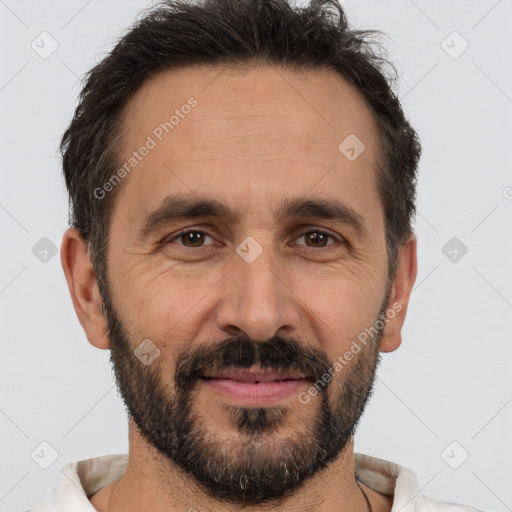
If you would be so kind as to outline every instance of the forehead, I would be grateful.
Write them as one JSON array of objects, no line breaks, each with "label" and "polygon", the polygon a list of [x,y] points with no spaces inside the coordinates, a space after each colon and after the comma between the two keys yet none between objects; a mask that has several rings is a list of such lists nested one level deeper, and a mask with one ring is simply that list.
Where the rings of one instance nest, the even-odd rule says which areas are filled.
[{"label": "forehead", "polygon": [[140,134],[152,134],[155,128],[169,120],[173,114],[178,114],[193,96],[198,105],[185,115],[187,122],[180,116],[180,129],[175,125],[172,130],[173,140],[199,146],[214,136],[219,137],[239,129],[238,135],[276,134],[283,133],[301,138],[336,150],[341,136],[355,133],[367,138],[368,144],[374,142],[375,121],[362,95],[340,75],[332,70],[320,70],[298,71],[266,66],[242,68],[207,66],[197,66],[161,72],[147,80],[128,103],[124,113],[126,146],[136,148]]},{"label": "forehead", "polygon": [[[264,195],[270,204],[287,192],[294,196],[306,194],[312,188],[319,194],[338,190],[355,204],[368,198],[369,190],[375,195],[375,173],[378,136],[375,120],[362,95],[333,70],[294,71],[264,66],[245,68],[199,66],[161,72],[146,81],[129,102],[123,116],[123,151],[119,156],[122,164],[126,164],[135,152],[139,153],[122,184],[117,202],[129,201],[132,212],[146,212],[178,188],[191,193],[212,193],[226,202],[246,201],[248,193]],[[347,140],[365,148],[357,160],[350,160],[339,148]],[[142,158],[139,150],[144,146],[151,147]]]}]

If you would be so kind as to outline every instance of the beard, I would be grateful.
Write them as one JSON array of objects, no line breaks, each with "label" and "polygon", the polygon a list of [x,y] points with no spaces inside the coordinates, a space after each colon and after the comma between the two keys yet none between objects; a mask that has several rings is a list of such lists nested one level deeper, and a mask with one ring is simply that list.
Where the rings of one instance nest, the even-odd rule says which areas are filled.
[{"label": "beard", "polygon": [[[127,411],[140,433],[162,458],[186,476],[191,477],[211,499],[242,505],[254,505],[268,502],[281,503],[303,486],[306,481],[323,470],[338,457],[352,437],[374,388],[376,372],[381,359],[379,348],[384,326],[374,337],[342,370],[342,380],[335,374],[327,384],[317,385],[333,365],[325,351],[307,347],[299,341],[276,336],[264,342],[255,342],[249,338],[236,337],[190,347],[179,353],[172,382],[164,382],[163,377],[170,372],[158,364],[158,359],[150,365],[145,365],[132,353],[138,344],[130,341],[106,290],[102,290],[102,299],[111,351],[110,360],[114,370],[118,390]],[[248,368],[254,365],[274,370],[299,370],[317,391],[306,406],[297,399],[297,405],[276,405],[265,407],[238,407],[228,404],[223,407],[230,421],[230,431],[215,433],[215,419],[205,406],[200,408],[196,399],[201,379],[215,372],[236,368]],[[390,297],[388,292],[376,319],[383,318]]]}]

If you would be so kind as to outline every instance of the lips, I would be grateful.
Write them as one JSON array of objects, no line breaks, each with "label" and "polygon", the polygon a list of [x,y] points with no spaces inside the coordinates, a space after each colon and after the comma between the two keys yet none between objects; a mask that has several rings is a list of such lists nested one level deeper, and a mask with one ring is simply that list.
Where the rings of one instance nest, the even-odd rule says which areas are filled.
[{"label": "lips", "polygon": [[213,374],[205,378],[210,379],[218,379],[229,380],[248,383],[254,383],[279,382],[287,380],[295,380],[306,379],[303,374],[288,372],[290,371],[281,371],[258,369],[259,368],[250,369],[233,369]]},{"label": "lips", "polygon": [[216,373],[204,378],[203,381],[209,388],[227,399],[240,405],[251,406],[270,406],[298,393],[308,383],[303,374],[287,371],[266,370],[254,367],[247,369],[232,369]]}]

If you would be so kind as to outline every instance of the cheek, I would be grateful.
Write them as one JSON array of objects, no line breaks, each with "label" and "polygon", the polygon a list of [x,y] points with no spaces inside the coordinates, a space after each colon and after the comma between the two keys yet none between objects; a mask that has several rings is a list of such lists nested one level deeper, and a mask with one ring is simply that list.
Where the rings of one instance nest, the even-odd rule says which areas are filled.
[{"label": "cheek", "polygon": [[219,279],[212,279],[207,275],[192,275],[174,270],[164,271],[160,268],[158,271],[141,273],[135,284],[130,287],[130,292],[126,295],[124,317],[131,318],[132,332],[139,332],[144,338],[148,338],[169,354],[181,352],[197,335],[198,330],[204,320],[205,310],[211,302],[208,297],[208,293]]},{"label": "cheek", "polygon": [[367,272],[366,279],[362,279],[363,273],[356,278],[347,273],[342,276],[338,273],[327,278],[321,278],[312,275],[301,277],[297,276],[295,293],[303,305],[304,312],[313,330],[314,336],[320,343],[331,359],[335,359],[339,355],[343,353],[351,343],[362,332],[374,324],[381,305],[385,284],[372,273]]}]

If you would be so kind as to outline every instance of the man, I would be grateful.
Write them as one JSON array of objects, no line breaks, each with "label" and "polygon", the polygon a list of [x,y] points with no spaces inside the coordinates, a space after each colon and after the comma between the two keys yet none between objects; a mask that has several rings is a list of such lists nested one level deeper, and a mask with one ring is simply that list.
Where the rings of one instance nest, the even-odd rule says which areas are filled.
[{"label": "man", "polygon": [[321,512],[471,511],[476,509],[420,496],[414,474],[400,465],[353,452],[353,435],[372,391],[381,353],[397,350],[416,273],[416,238],[411,228],[420,145],[385,77],[383,66],[362,33],[348,29],[343,11],[335,0],[315,1],[299,10],[283,0],[210,0],[200,4],[169,2],[151,10],[88,75],[75,115],[62,140],[63,166],[71,204],[71,226],[63,236],[61,259],[76,313],[91,345],[110,351],[117,382],[129,415],[129,452],[66,465],[50,501],[35,511],[113,512],[302,510]]}]

